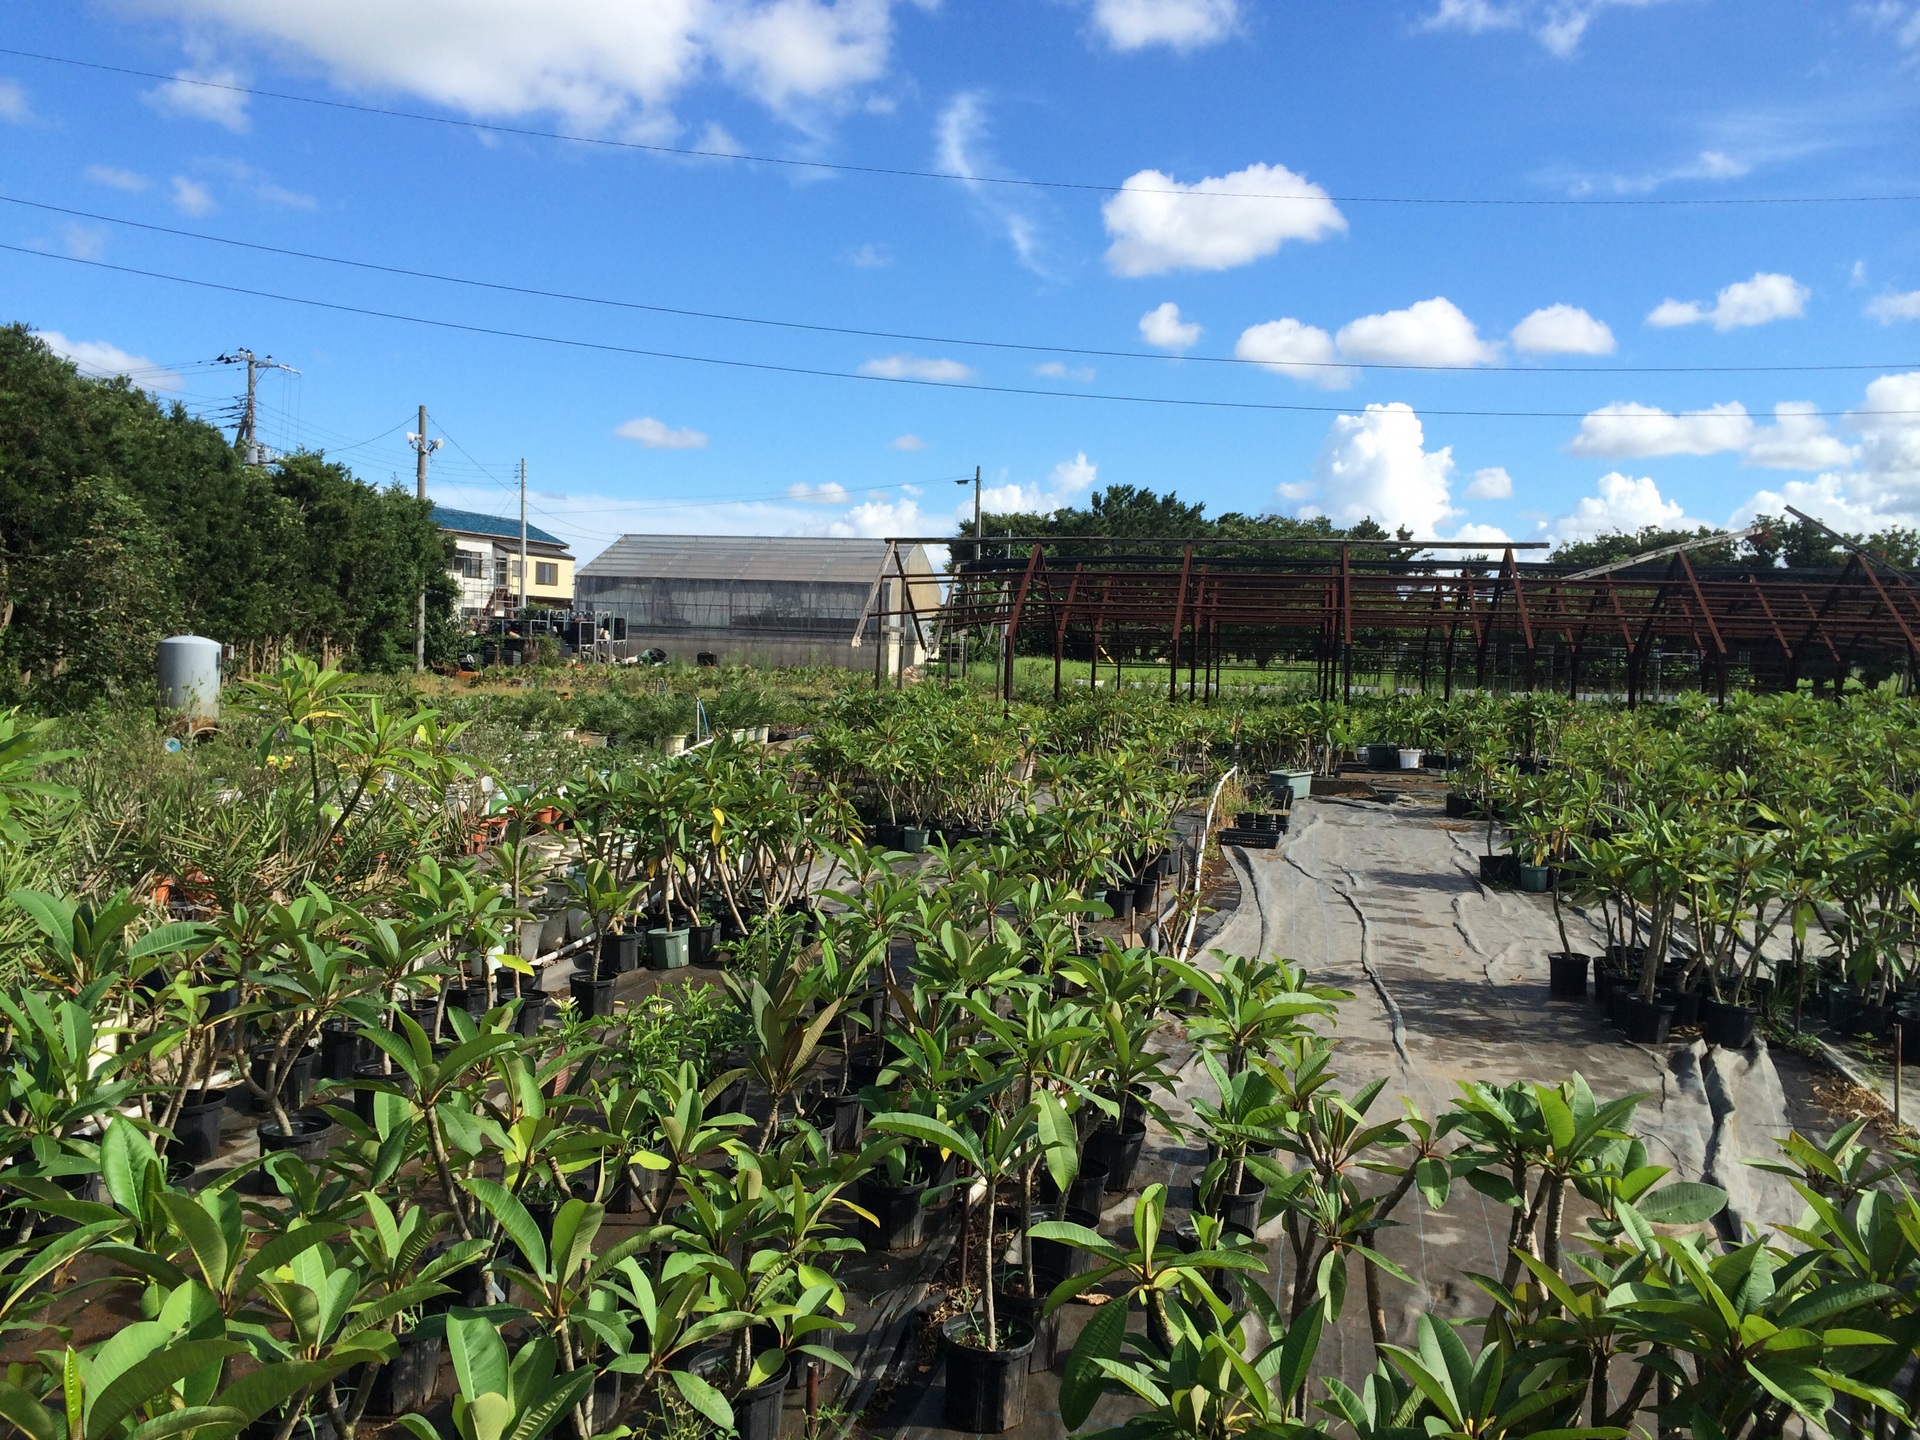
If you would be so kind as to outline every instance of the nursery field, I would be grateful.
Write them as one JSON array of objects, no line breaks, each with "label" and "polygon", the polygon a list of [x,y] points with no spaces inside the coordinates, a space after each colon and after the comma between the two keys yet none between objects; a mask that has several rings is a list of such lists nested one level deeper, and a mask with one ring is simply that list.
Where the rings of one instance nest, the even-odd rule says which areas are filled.
[{"label": "nursery field", "polygon": [[931,681],[891,690],[802,673],[462,679],[415,692],[295,661],[227,692],[219,735],[180,747],[144,716],[0,717],[0,945],[4,943],[0,1423],[34,1440],[412,1435],[492,1440],[979,1434],[1229,1437],[1910,1435],[1920,1391],[1920,1147],[1898,1125],[1847,1118],[1844,1085],[1806,1057],[1823,1045],[1889,1070],[1920,1025],[1914,977],[1920,709],[1886,692],[1622,708],[1541,698],[1322,702],[1246,694],[1201,707],[1128,692],[1013,705]]}]

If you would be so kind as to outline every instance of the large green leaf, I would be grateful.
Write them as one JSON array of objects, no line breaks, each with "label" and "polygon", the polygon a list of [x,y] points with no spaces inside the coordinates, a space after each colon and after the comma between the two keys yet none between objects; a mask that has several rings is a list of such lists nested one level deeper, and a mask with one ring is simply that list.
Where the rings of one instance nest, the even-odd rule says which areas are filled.
[{"label": "large green leaf", "polygon": [[1677,1226],[1702,1223],[1720,1213],[1728,1201],[1727,1192],[1716,1186],[1698,1181],[1676,1181],[1641,1197],[1636,1207],[1642,1217],[1652,1223]]},{"label": "large green leaf", "polygon": [[1103,1363],[1118,1361],[1127,1318],[1127,1306],[1119,1300],[1111,1300],[1096,1310],[1076,1341],[1065,1367],[1060,1384],[1059,1403],[1062,1422],[1070,1432],[1084,1425],[1105,1387],[1107,1372]]}]

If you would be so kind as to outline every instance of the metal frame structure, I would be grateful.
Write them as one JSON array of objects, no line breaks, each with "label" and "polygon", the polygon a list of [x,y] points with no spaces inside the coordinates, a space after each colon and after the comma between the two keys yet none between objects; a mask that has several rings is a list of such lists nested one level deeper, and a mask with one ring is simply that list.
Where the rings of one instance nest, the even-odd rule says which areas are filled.
[{"label": "metal frame structure", "polygon": [[[1165,540],[1008,537],[987,539],[983,556],[958,562],[934,630],[998,636],[1000,687],[1011,699],[1014,654],[1052,654],[1058,696],[1062,662],[1071,648],[1099,658],[1124,646],[1162,658],[1170,699],[1195,699],[1214,696],[1227,658],[1264,651],[1315,661],[1322,696],[1351,695],[1357,653],[1392,651],[1398,671],[1416,671],[1423,689],[1435,678],[1450,697],[1458,674],[1470,663],[1476,688],[1487,684],[1489,665],[1504,656],[1516,689],[1564,684],[1578,694],[1583,669],[1603,657],[1622,666],[1629,704],[1648,694],[1649,667],[1676,653],[1699,665],[1700,686],[1724,696],[1734,674],[1756,686],[1790,688],[1804,679],[1843,681],[1857,669],[1914,676],[1920,656],[1920,582],[1857,545],[1839,570],[1787,570],[1756,563],[1696,567],[1683,546],[1588,571],[1519,557],[1540,545],[1344,540]],[[875,613],[920,626],[929,616],[905,608]]]}]

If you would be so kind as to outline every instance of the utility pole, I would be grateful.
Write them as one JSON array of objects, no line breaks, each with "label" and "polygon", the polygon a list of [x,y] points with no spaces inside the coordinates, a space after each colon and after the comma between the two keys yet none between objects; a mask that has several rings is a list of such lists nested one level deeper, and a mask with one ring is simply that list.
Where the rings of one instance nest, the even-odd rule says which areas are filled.
[{"label": "utility pole", "polygon": [[523,456],[519,464],[520,500],[520,573],[519,604],[523,620],[527,606],[528,562],[526,479],[526,462]]},{"label": "utility pole", "polygon": [[257,444],[257,379],[260,371],[279,370],[296,375],[301,373],[291,367],[277,362],[270,356],[259,358],[249,349],[241,348],[218,356],[215,363],[246,366],[246,394],[235,440],[236,446],[241,449],[244,463],[253,464],[262,463],[265,457],[263,448]]},{"label": "utility pole", "polygon": [[[973,518],[974,560],[978,561],[982,553],[980,542],[981,536],[981,467],[977,465],[971,481],[974,492],[974,514]],[[962,651],[961,678],[963,689],[966,683],[968,651],[970,647],[970,636],[964,629],[959,636]],[[969,483],[967,479],[963,478],[955,482],[961,486]]]},{"label": "utility pole", "polygon": [[[428,457],[444,443],[438,439],[428,440],[427,435],[427,409],[423,403],[418,408],[418,432],[406,437],[417,453],[416,474],[417,498],[424,503],[427,499]],[[417,603],[415,659],[417,674],[425,671],[426,616],[426,577],[423,572]]]}]

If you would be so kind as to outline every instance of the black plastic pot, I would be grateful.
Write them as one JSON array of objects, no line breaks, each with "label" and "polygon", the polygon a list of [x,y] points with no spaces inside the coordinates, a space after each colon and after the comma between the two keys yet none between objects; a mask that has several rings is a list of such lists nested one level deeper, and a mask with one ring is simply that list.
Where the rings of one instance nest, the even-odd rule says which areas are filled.
[{"label": "black plastic pot", "polygon": [[946,1365],[946,1384],[943,1411],[946,1426],[972,1433],[999,1433],[1021,1426],[1027,1418],[1028,1373],[1035,1336],[1032,1326],[1016,1317],[998,1317],[1000,1348],[986,1349],[974,1343],[984,1325],[983,1317],[963,1315],[950,1318],[942,1327]]},{"label": "black plastic pot", "polygon": [[632,972],[638,965],[639,935],[634,932],[601,935],[598,942],[599,969],[602,974],[611,975]]},{"label": "black plastic pot", "polygon": [[881,1042],[870,1041],[855,1045],[849,1055],[847,1089],[856,1094],[867,1087],[876,1084],[885,1062],[884,1050]]},{"label": "black plastic pot", "polygon": [[1635,987],[1627,983],[1616,983],[1610,990],[1607,997],[1607,1017],[1609,1022],[1618,1028],[1624,1028],[1626,1021],[1626,1006],[1636,995]]},{"label": "black plastic pot", "polygon": [[1260,1208],[1266,1194],[1265,1186],[1248,1176],[1243,1179],[1241,1191],[1233,1194],[1222,1194],[1214,1196],[1214,1209],[1228,1231],[1251,1237],[1257,1233]]},{"label": "black plastic pot", "polygon": [[1131,919],[1134,905],[1134,890],[1130,887],[1114,887],[1107,890],[1104,897],[1106,905],[1113,913],[1113,919],[1124,921]]},{"label": "black plastic pot", "polygon": [[1106,1193],[1119,1193],[1129,1190],[1142,1153],[1146,1132],[1144,1123],[1123,1127],[1103,1127],[1088,1138],[1085,1149],[1086,1161],[1104,1166],[1108,1172],[1105,1187]]},{"label": "black plastic pot", "polygon": [[814,1123],[825,1133],[835,1152],[850,1153],[858,1149],[865,1126],[865,1112],[858,1090],[843,1094],[823,1096],[813,1106]]},{"label": "black plastic pot", "polygon": [[[354,1080],[375,1080],[390,1083],[404,1093],[412,1094],[413,1080],[403,1072],[384,1073],[380,1062],[371,1062],[356,1069]],[[353,1094],[352,1104],[355,1114],[365,1125],[375,1125],[375,1104],[378,1091],[357,1087]]]},{"label": "black plastic pot", "polygon": [[[1069,1211],[1091,1214],[1097,1219],[1105,1204],[1106,1165],[1090,1156],[1082,1156],[1075,1178],[1066,1195],[1066,1203]],[[1042,1168],[1035,1197],[1044,1204],[1057,1206],[1061,1198],[1060,1192],[1047,1171]]]},{"label": "black plastic pot", "polygon": [[1156,877],[1138,881],[1133,888],[1135,913],[1146,915],[1155,914],[1158,891],[1158,879]]},{"label": "black plastic pot", "polygon": [[208,1163],[219,1154],[221,1139],[221,1122],[226,1109],[227,1092],[223,1090],[190,1092],[173,1125],[173,1139],[164,1146],[165,1155],[196,1165]]},{"label": "black plastic pot", "polygon": [[[1031,1247],[1035,1272],[1043,1293],[1071,1276],[1082,1273],[1089,1267],[1092,1258],[1090,1254],[1059,1241],[1030,1237],[1028,1242]],[[1070,1203],[1063,1208],[1057,1204],[1034,1206],[1032,1217],[1033,1223],[1058,1219],[1092,1229],[1097,1228],[1100,1219],[1098,1211],[1079,1208]]]},{"label": "black plastic pot", "polygon": [[570,994],[581,1014],[588,1018],[605,1019],[613,1014],[615,980],[611,974],[605,975],[575,974],[570,981]]},{"label": "black plastic pot", "polygon": [[[333,1127],[332,1119],[317,1111],[299,1110],[289,1114],[290,1130],[284,1132],[276,1121],[268,1120],[256,1125],[256,1136],[262,1157],[290,1152],[310,1166],[318,1164],[325,1153]],[[277,1194],[277,1186],[264,1167],[247,1177],[252,1183],[252,1194]]]},{"label": "black plastic pot", "polygon": [[1445,797],[1444,806],[1446,817],[1453,819],[1464,819],[1474,817],[1477,807],[1472,797],[1455,792],[1449,792]]},{"label": "black plastic pot", "polygon": [[995,1305],[997,1321],[1020,1321],[1033,1331],[1035,1338],[1029,1350],[1028,1373],[1042,1373],[1050,1370],[1060,1352],[1061,1312],[1056,1310],[1052,1316],[1045,1315],[1045,1303],[1050,1287],[1039,1273],[1035,1278],[1041,1292],[1037,1296],[1028,1294],[1025,1287],[1026,1274],[1023,1268],[1012,1267],[1002,1270],[995,1283]]},{"label": "black plastic pot", "polygon": [[1750,1006],[1724,1004],[1707,998],[1701,1004],[1701,1020],[1705,1039],[1708,1044],[1730,1049],[1745,1049],[1753,1043],[1757,1024],[1757,1012]]},{"label": "black plastic pot", "polygon": [[860,1206],[874,1216],[877,1225],[861,1222],[868,1239],[868,1248],[881,1250],[887,1253],[904,1253],[917,1249],[923,1242],[925,1213],[921,1201],[928,1187],[923,1183],[895,1186],[869,1175],[859,1182]]},{"label": "black plastic pot", "polygon": [[320,1037],[317,1073],[323,1079],[344,1080],[351,1079],[355,1069],[365,1058],[365,1043],[355,1025],[346,1021],[328,1021],[323,1025]]},{"label": "black plastic pot", "polygon": [[718,964],[716,957],[716,947],[719,927],[715,924],[689,926],[688,932],[688,946],[690,962],[695,966],[708,967]]},{"label": "black plastic pot", "polygon": [[758,1386],[733,1392],[727,1383],[733,1361],[730,1347],[710,1351],[694,1359],[691,1369],[696,1375],[729,1394],[730,1403],[734,1413],[736,1440],[777,1440],[780,1430],[783,1404],[791,1367],[790,1360],[773,1376]]},{"label": "black plastic pot", "polygon": [[1587,968],[1591,957],[1577,953],[1554,953],[1548,955],[1550,971],[1550,996],[1557,998],[1584,998],[1587,987]]},{"label": "black plastic pot", "polygon": [[1480,882],[1490,888],[1510,889],[1518,887],[1520,880],[1520,861],[1518,856],[1510,854],[1497,855],[1483,855],[1480,859]]},{"label": "black plastic pot", "polygon": [[1625,1002],[1623,1033],[1628,1042],[1646,1045],[1666,1044],[1674,1014],[1674,1005],[1659,998],[1648,1002],[1635,996]]},{"label": "black plastic pot", "polygon": [[1684,991],[1673,990],[1661,992],[1661,999],[1674,1005],[1672,1024],[1676,1027],[1697,1025],[1700,1019],[1701,993],[1697,990]]},{"label": "black plastic pot", "polygon": [[[312,1093],[316,1056],[310,1051],[301,1054],[293,1063],[283,1080],[280,1091],[280,1100],[290,1111],[305,1106]],[[272,1051],[271,1047],[259,1047],[249,1052],[251,1073],[255,1082],[265,1088]],[[271,1107],[259,1093],[250,1091],[254,1113],[270,1113]]]},{"label": "black plastic pot", "polygon": [[542,991],[532,987],[529,980],[529,986],[520,997],[520,1008],[515,1015],[515,1032],[526,1038],[535,1036],[547,1020],[551,1007],[550,997]]},{"label": "black plastic pot", "polygon": [[1179,853],[1171,849],[1161,853],[1157,862],[1159,876],[1164,879],[1172,879],[1177,875],[1179,866]]},{"label": "black plastic pot", "polygon": [[1593,972],[1593,998],[1604,1007],[1615,984],[1622,983],[1622,977],[1617,968],[1603,960],[1595,965]]},{"label": "black plastic pot", "polygon": [[[427,1410],[437,1395],[439,1371],[445,1344],[440,1337],[410,1333],[400,1337],[394,1358],[381,1368],[373,1382],[366,1413],[383,1417],[420,1413]],[[357,1366],[347,1374],[347,1388],[358,1389],[364,1367]]]}]

